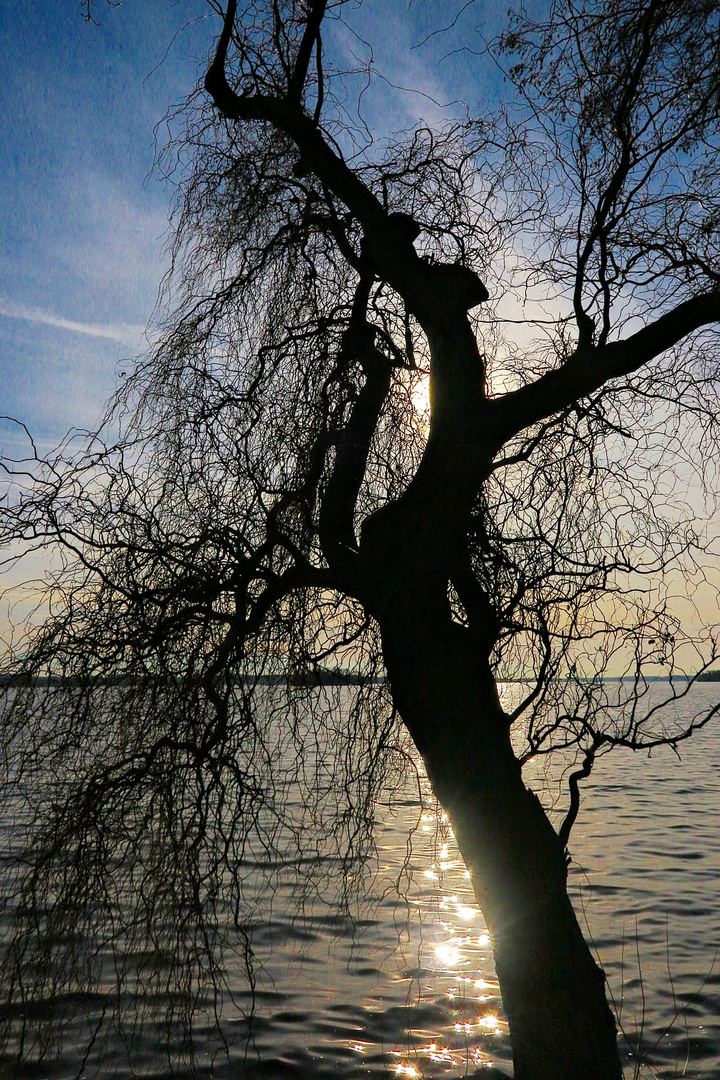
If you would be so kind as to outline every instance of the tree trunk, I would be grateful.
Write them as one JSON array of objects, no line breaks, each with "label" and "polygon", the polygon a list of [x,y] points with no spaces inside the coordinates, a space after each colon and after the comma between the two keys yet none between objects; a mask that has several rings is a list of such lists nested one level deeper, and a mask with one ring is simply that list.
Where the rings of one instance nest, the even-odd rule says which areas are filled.
[{"label": "tree trunk", "polygon": [[[447,811],[493,941],[495,962],[512,1041],[516,1080],[622,1080],[616,1029],[606,998],[604,976],[586,945],[568,896],[565,852],[538,799],[526,789],[511,743],[508,720],[500,705],[488,657],[497,633],[496,614],[473,572],[467,542],[467,529],[472,503],[499,444],[478,381],[482,366],[468,321],[452,318],[445,327],[440,318],[429,338],[432,351],[432,423],[422,463],[405,494],[363,522],[360,547],[367,601],[381,628],[384,658],[395,704],[424,761],[433,792]],[[452,581],[468,613],[468,626],[454,622],[447,594]]]},{"label": "tree trunk", "polygon": [[496,968],[511,1035],[516,1080],[619,1080],[621,1074],[615,1024],[606,1000],[604,976],[585,943],[567,893],[565,854],[537,798],[525,788],[512,751],[498,746],[496,752],[464,762],[466,751],[459,745],[449,753],[427,748],[425,758],[434,792],[448,813],[462,854],[471,874],[475,894],[491,932]]},{"label": "tree trunk", "polygon": [[616,1029],[606,998],[604,976],[586,945],[567,893],[567,865],[563,848],[537,797],[525,787],[517,759],[512,751],[506,717],[500,707],[489,663],[479,660],[462,628],[442,621],[429,636],[417,610],[409,623],[403,616],[402,605],[382,619],[384,651],[394,699],[424,761],[432,789],[449,816],[493,941],[495,963],[512,1040],[515,1080],[622,1080]]}]

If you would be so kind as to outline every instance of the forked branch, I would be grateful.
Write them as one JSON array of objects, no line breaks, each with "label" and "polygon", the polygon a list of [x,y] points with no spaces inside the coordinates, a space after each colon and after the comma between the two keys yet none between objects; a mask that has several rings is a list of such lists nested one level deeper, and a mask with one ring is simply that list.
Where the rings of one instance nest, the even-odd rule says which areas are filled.
[{"label": "forked branch", "polygon": [[595,348],[579,347],[567,362],[530,383],[497,399],[493,407],[500,419],[499,430],[503,442],[534,424],[542,421],[602,387],[610,381],[633,373],[698,329],[720,321],[720,291],[715,290],[691,297],[626,339]]}]

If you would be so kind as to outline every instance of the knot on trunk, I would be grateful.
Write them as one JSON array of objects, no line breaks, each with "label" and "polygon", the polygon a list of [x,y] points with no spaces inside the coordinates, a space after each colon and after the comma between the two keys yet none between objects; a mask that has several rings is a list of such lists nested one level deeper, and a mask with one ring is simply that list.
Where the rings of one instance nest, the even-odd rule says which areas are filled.
[{"label": "knot on trunk", "polygon": [[459,263],[433,265],[432,272],[437,291],[451,310],[455,312],[459,309],[465,312],[489,299],[489,292],[475,271]]},{"label": "knot on trunk", "polygon": [[395,212],[388,215],[388,226],[392,235],[393,233],[402,244],[412,244],[422,231],[420,226],[416,220],[409,214],[402,212]]}]

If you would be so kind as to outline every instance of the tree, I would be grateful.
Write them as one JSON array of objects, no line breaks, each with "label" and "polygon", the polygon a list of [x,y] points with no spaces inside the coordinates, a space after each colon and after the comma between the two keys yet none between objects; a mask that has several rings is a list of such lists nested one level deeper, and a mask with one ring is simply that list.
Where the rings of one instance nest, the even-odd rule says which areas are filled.
[{"label": "tree", "polygon": [[[336,744],[335,787],[307,797],[309,818],[345,793],[327,836],[344,854],[368,843],[368,811],[379,776],[392,764],[399,717],[422,758],[434,791],[449,815],[490,932],[512,1039],[516,1080],[617,1080],[622,1071],[602,974],[584,941],[567,892],[567,844],[579,801],[579,782],[611,748],[677,744],[717,711],[680,728],[646,695],[649,675],[668,673],[667,701],[689,692],[683,670],[704,671],[716,658],[715,632],[683,625],[678,580],[712,591],[712,456],[718,424],[716,325],[720,319],[718,142],[720,115],[718,4],[664,0],[558,1],[544,23],[519,16],[487,53],[505,67],[511,101],[496,115],[472,115],[378,143],[348,106],[355,77],[328,48],[344,2],[214,3],[220,34],[203,82],[186,105],[184,133],[163,158],[181,171],[167,312],[156,343],[113,404],[101,433],[48,459],[6,464],[5,539],[59,552],[47,589],[48,617],[8,652],[5,720],[6,790],[30,820],[9,898],[16,920],[3,965],[9,1001],[46,986],[85,987],[97,979],[98,950],[57,946],[80,924],[88,941],[144,936],[171,957],[176,983],[214,977],[211,911],[225,903],[244,928],[243,851],[277,844],[283,780],[275,734],[298,755]],[[557,832],[521,772],[531,755],[574,750],[569,812]],[[328,713],[303,685],[305,673],[334,659],[357,672],[353,709]],[[528,329],[513,342],[494,300],[504,293],[524,297]],[[281,671],[301,673],[270,708],[256,678]],[[510,714],[501,705],[497,683],[520,677],[527,692]],[[704,508],[680,495],[691,474],[709,497]],[[419,406],[418,388],[429,373],[430,417]],[[610,685],[604,674],[633,676]]]}]

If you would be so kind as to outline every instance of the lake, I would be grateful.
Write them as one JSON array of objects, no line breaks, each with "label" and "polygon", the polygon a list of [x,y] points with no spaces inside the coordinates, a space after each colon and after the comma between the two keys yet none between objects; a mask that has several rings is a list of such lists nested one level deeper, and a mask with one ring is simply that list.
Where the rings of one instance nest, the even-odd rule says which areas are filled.
[{"label": "lake", "polygon": [[[375,807],[377,849],[367,897],[349,914],[336,910],[320,895],[297,910],[297,877],[277,880],[263,915],[251,928],[256,959],[254,994],[250,994],[240,958],[226,958],[226,993],[220,1018],[197,1009],[194,1052],[200,1076],[309,1080],[349,1077],[447,1077],[512,1075],[511,1056],[486,927],[476,905],[446,817],[430,796],[425,782],[414,777]],[[576,910],[605,970],[622,1031],[621,1046],[627,1077],[683,1076],[704,1080],[720,1076],[720,728],[717,722],[682,746],[680,759],[668,748],[637,756],[620,750],[599,761],[582,790],[581,811],[571,837],[570,884]],[[170,1043],[168,1058],[157,1051],[161,1025],[147,1016],[143,1027],[121,1035],[100,1034],[80,1070],[80,1031],[71,1027],[53,1068],[28,1061],[19,1076],[55,1080],[76,1076],[167,1077],[168,1059],[188,1058],[188,1048]],[[557,779],[540,758],[527,766],[527,781],[560,813],[567,799]],[[707,683],[693,690],[693,708],[716,701],[720,687]],[[262,876],[265,867],[249,858],[246,874]],[[102,994],[92,1007],[102,1013]]]}]

